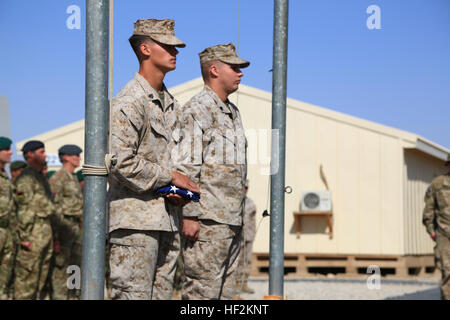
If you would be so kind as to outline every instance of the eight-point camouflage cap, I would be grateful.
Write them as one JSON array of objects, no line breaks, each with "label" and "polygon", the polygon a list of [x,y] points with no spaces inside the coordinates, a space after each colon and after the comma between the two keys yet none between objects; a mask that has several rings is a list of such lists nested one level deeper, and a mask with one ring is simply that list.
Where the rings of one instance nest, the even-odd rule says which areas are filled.
[{"label": "eight-point camouflage cap", "polygon": [[148,36],[154,40],[161,43],[178,47],[184,47],[187,45],[176,37],[174,33],[174,20],[170,19],[156,20],[158,19],[138,19],[134,24],[134,30],[133,35],[143,35]]},{"label": "eight-point camouflage cap", "polygon": [[231,43],[227,43],[229,44],[218,45],[207,48],[202,51],[199,55],[201,64],[211,61],[218,60],[228,64],[234,65],[238,65],[241,69],[249,66],[250,62],[242,59],[237,56],[235,50],[235,46]]}]

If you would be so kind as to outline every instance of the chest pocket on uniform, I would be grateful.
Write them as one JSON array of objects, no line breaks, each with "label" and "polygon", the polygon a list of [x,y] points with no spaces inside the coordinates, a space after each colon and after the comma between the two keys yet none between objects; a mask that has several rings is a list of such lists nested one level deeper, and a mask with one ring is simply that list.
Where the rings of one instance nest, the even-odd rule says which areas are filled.
[{"label": "chest pocket on uniform", "polygon": [[167,139],[167,134],[163,123],[162,120],[161,120],[154,116],[153,115],[150,119],[150,125],[152,129],[153,130],[158,134],[162,136]]},{"label": "chest pocket on uniform", "polygon": [[75,197],[80,198],[80,191],[79,186],[78,186],[75,184],[79,182],[71,181],[64,185],[64,196],[69,197]]},{"label": "chest pocket on uniform", "polygon": [[443,184],[441,188],[438,191],[436,195],[436,199],[439,207],[441,209],[445,208],[450,207],[450,179],[446,179]]}]

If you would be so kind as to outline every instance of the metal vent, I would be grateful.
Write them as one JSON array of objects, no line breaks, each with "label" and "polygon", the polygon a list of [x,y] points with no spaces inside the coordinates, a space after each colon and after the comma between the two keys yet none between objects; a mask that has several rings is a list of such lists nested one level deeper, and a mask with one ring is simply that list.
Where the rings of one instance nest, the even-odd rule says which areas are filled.
[{"label": "metal vent", "polygon": [[331,192],[327,190],[320,191],[310,191],[302,192],[301,205],[301,211],[310,211],[327,212],[331,211]]}]

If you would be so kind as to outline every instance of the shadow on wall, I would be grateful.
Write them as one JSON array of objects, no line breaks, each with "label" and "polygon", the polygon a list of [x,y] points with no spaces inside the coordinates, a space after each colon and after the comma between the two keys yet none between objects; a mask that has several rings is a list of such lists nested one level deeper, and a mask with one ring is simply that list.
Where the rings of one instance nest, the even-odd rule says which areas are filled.
[{"label": "shadow on wall", "polygon": [[[437,176],[445,173],[444,161],[434,158],[429,155],[417,150],[413,149],[405,149],[404,154],[405,161],[407,170],[407,176],[408,180],[413,181],[419,181],[423,182],[428,185],[431,181],[433,179]],[[427,164],[426,166],[423,164]]]},{"label": "shadow on wall", "polygon": [[[327,221],[325,218],[321,217],[310,217],[306,216],[301,218],[301,235],[308,234],[323,234],[328,235],[328,228]],[[295,226],[295,222],[293,222],[289,231],[290,234],[294,234],[294,236],[297,232]]]}]

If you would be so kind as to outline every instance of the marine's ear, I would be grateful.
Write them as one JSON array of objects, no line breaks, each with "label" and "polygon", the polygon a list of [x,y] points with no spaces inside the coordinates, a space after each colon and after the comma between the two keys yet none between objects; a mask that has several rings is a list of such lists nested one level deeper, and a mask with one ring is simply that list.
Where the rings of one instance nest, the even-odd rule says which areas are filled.
[{"label": "marine's ear", "polygon": [[139,45],[139,50],[141,55],[144,59],[150,57],[151,53],[151,45],[149,43],[143,42]]}]

